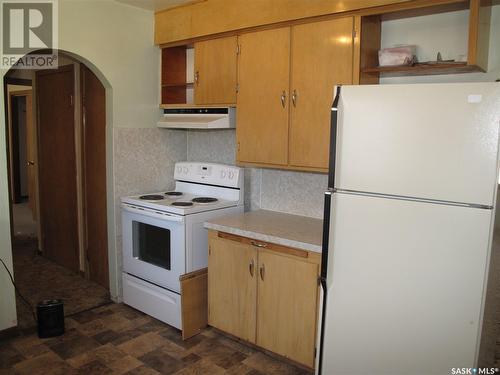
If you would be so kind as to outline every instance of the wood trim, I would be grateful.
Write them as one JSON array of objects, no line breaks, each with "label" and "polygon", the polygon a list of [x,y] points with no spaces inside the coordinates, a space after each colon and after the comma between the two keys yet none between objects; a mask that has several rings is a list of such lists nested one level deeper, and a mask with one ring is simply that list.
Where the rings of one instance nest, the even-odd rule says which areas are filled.
[{"label": "wood trim", "polygon": [[[12,102],[15,97],[26,97],[26,106],[28,106],[28,95],[32,94],[32,89],[28,89],[11,92],[8,93],[8,107],[6,107],[8,115],[8,122],[6,123],[10,137],[11,138],[7,138],[9,156],[13,159],[19,159],[19,135],[18,130],[14,131],[12,121],[14,117],[12,110]],[[8,176],[10,180],[9,183],[12,189],[11,203],[21,203],[23,198],[25,198],[20,191],[20,173],[19,166],[15,166],[16,160],[9,160],[9,164],[11,168]],[[27,82],[31,80],[19,80]],[[25,111],[30,111],[27,107]],[[27,117],[25,121],[29,121]]]},{"label": "wood trim", "polygon": [[224,239],[238,242],[249,245],[255,246],[256,248],[269,250],[275,252],[302,258],[314,258],[314,253],[305,250],[288,247],[281,245],[259,240],[249,238],[237,235],[227,233],[218,231],[217,233],[217,237]]},{"label": "wood trim", "polygon": [[360,70],[359,75],[359,84],[379,84],[379,73],[371,74],[366,74],[364,70],[368,67],[373,66],[378,66],[378,52],[381,46],[381,23],[379,15],[360,17],[360,32],[361,40],[360,44],[359,67]]},{"label": "wood trim", "polygon": [[362,73],[371,74],[381,74],[387,77],[420,75],[447,74],[456,74],[474,72],[480,72],[485,71],[475,65],[470,65],[466,63],[457,62],[455,63],[425,64],[420,64],[404,66],[391,66],[377,67],[362,69]]},{"label": "wood trim", "polygon": [[204,268],[187,274],[181,275],[179,279],[181,286],[181,303],[182,325],[182,338],[185,340],[200,333],[202,329],[206,327],[208,323],[208,268]]},{"label": "wood trim", "polygon": [[32,80],[30,79],[25,79],[9,77],[5,76],[7,77],[4,77],[4,84],[7,85],[15,85],[32,86]]},{"label": "wood trim", "polygon": [[3,79],[4,108],[5,134],[6,151],[7,171],[7,175],[9,179],[7,186],[8,187],[9,211],[10,235],[12,240],[14,235],[13,222],[12,204],[11,203],[12,199],[12,195],[10,179],[11,168],[10,165],[11,159],[10,154],[11,150],[10,143],[9,120],[9,115],[8,111],[9,105],[8,88],[7,90],[8,80],[7,82],[8,77],[4,76]]},{"label": "wood trim", "polygon": [[435,5],[431,5],[428,7],[416,7],[409,9],[403,9],[399,11],[392,12],[384,14],[381,14],[382,21],[394,20],[404,18],[418,17],[427,15],[436,14],[468,9],[468,1],[461,1],[463,2],[447,3]]},{"label": "wood trim", "polygon": [[280,165],[260,163],[249,162],[238,160],[236,162],[237,166],[246,167],[264,168],[271,169],[289,170],[298,171],[304,171],[316,173],[322,173],[320,174],[328,173],[328,168],[323,168],[305,167],[289,165]]},{"label": "wood trim", "polygon": [[468,43],[468,59],[467,63],[470,65],[479,67],[483,71],[487,71],[488,64],[489,41],[491,14],[491,0],[470,0],[469,28]]},{"label": "wood trim", "polygon": [[36,77],[46,75],[55,74],[68,71],[74,71],[74,64],[70,64],[61,66],[57,69],[51,69],[37,70],[36,73]]},{"label": "wood trim", "polygon": [[[219,32],[214,32],[209,34],[197,35],[191,35],[183,38],[179,36],[170,38],[170,40],[162,39],[158,36],[159,32],[158,27],[159,17],[167,13],[169,10],[155,14],[155,44],[162,48],[190,44],[200,41],[217,38],[244,34],[245,33],[290,26],[307,23],[352,16],[360,16],[381,15],[387,13],[395,13],[394,17],[401,17],[396,13],[423,8],[433,8],[440,12],[451,11],[459,7],[465,9],[468,0],[408,0],[398,2],[394,1],[386,5],[372,6],[359,9],[353,9],[336,12],[325,13],[312,16],[273,22],[258,25],[246,26],[240,25],[235,19],[231,20],[231,26]],[[191,16],[185,13],[190,12],[189,7],[185,7],[184,13],[177,12],[175,17],[185,18],[183,23],[173,18],[173,23],[177,25],[176,30],[183,27],[187,27],[191,28],[192,22]]]},{"label": "wood trim", "polygon": [[194,278],[200,275],[202,275],[208,272],[208,268],[206,266],[205,268],[188,273],[184,274],[179,277],[179,281],[181,281],[181,282],[189,279]]},{"label": "wood trim", "polygon": [[360,82],[360,67],[361,45],[361,37],[362,25],[361,20],[362,20],[361,16],[354,16],[353,25],[353,31],[354,35],[353,40],[353,65],[352,84],[357,86]]},{"label": "wood trim", "polygon": [[207,1],[208,0],[193,0],[186,3],[177,5],[166,9],[156,10],[154,13],[156,14],[154,15],[159,14],[173,10],[186,7],[199,3]]}]

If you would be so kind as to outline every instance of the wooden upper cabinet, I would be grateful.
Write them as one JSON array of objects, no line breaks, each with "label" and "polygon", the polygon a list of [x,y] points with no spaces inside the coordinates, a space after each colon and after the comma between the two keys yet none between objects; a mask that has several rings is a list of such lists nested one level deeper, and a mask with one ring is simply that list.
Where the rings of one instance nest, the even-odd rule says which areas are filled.
[{"label": "wooden upper cabinet", "polygon": [[240,38],[239,71],[238,111],[236,132],[237,136],[237,160],[241,162],[258,163],[285,166],[288,161],[288,127],[289,111],[290,27],[243,34]]},{"label": "wooden upper cabinet", "polygon": [[237,68],[237,51],[238,43],[236,35],[231,37],[221,38],[198,42],[194,43],[194,69],[195,73],[194,92],[194,96],[195,104],[236,104]]},{"label": "wooden upper cabinet", "polygon": [[209,324],[231,334],[253,343],[255,342],[256,324],[256,305],[257,281],[256,277],[257,259],[257,251],[250,246],[234,241],[218,238],[217,233],[209,232],[208,280]]},{"label": "wooden upper cabinet", "polygon": [[285,256],[265,250],[261,250],[258,255],[259,271],[257,313],[257,345],[276,353],[287,357],[313,368],[315,355],[314,354],[316,331],[319,263],[298,260],[297,258]]},{"label": "wooden upper cabinet", "polygon": [[328,169],[329,151],[330,118],[333,96],[334,84],[352,84],[353,70],[353,17],[344,18],[306,24],[292,27],[291,70],[291,84],[290,88],[291,102],[290,134],[289,141],[289,164],[292,166]]}]

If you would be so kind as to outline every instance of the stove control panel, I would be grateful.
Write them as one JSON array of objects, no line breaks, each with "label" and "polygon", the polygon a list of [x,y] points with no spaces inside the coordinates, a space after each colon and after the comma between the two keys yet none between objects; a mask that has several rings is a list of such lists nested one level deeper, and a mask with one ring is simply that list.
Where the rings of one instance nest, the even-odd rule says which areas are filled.
[{"label": "stove control panel", "polygon": [[202,183],[227,187],[241,188],[243,183],[243,170],[237,167],[228,165],[208,163],[184,162],[180,162],[175,165],[174,179],[177,180]]}]

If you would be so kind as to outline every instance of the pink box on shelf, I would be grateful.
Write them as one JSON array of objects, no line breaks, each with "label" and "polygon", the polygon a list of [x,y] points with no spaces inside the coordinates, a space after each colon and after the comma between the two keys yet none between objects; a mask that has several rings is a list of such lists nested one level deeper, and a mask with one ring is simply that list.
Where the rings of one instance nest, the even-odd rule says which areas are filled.
[{"label": "pink box on shelf", "polygon": [[411,65],[416,62],[416,46],[412,45],[406,46],[401,46],[390,48],[386,48],[379,50],[378,54],[379,60],[379,66],[388,66],[407,65]]}]

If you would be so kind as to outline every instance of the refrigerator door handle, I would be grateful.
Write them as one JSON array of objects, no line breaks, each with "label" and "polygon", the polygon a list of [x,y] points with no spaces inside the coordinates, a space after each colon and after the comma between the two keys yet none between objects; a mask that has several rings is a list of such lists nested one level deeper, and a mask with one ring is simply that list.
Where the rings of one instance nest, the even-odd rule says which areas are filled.
[{"label": "refrigerator door handle", "polygon": [[323,237],[322,240],[322,258],[320,283],[323,290],[322,315],[320,338],[320,343],[318,365],[318,374],[322,374],[322,370],[324,339],[324,327],[326,311],[327,287],[327,281],[326,283],[327,273],[329,244],[330,228],[330,218],[332,198],[333,194],[335,191],[335,174],[336,164],[337,142],[338,114],[338,104],[340,99],[341,85],[337,85],[335,91],[336,91],[331,110],[330,145],[329,165],[328,184],[328,190],[325,192],[324,203]]},{"label": "refrigerator door handle", "polygon": [[324,334],[325,328],[324,328],[326,312],[327,290],[327,283],[328,251],[329,246],[330,226],[331,217],[330,217],[333,192],[332,190],[325,191],[324,200],[324,216],[323,227],[322,250],[321,272],[319,281],[323,291],[323,295],[321,319],[321,324],[318,365],[318,370],[317,374],[321,374],[322,372],[323,353],[324,343]]},{"label": "refrigerator door handle", "polygon": [[333,102],[331,110],[330,137],[330,147],[329,164],[328,187],[330,189],[335,189],[335,173],[336,165],[337,143],[338,115],[338,104],[340,99],[341,89],[341,85],[337,85],[335,97]]}]

